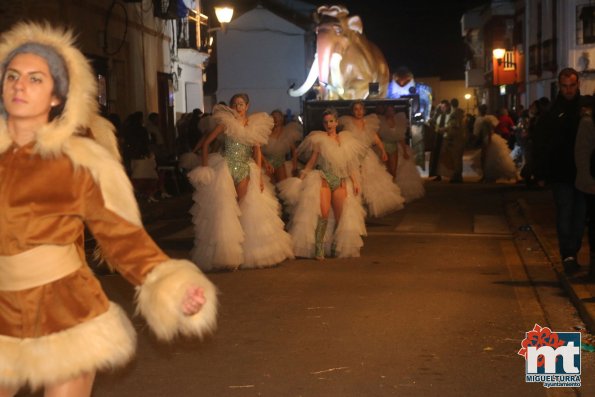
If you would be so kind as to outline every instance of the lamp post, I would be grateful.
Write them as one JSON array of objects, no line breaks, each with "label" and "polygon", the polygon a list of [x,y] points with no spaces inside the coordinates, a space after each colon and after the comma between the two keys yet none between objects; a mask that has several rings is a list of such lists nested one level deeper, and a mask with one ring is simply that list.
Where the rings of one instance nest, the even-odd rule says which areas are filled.
[{"label": "lamp post", "polygon": [[469,114],[469,101],[471,97],[471,94],[467,93],[464,96],[464,98],[466,102],[466,113]]},{"label": "lamp post", "polygon": [[214,7],[215,13],[218,20],[221,25],[221,28],[225,33],[227,25],[231,20],[234,12],[234,8],[230,6],[225,4],[221,4]]}]

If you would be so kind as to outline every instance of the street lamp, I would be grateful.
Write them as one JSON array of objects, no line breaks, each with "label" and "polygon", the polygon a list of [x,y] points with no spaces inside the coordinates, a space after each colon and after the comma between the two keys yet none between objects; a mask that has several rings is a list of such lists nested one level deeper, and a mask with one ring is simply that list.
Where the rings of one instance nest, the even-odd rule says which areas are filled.
[{"label": "street lamp", "polygon": [[234,10],[231,6],[222,4],[214,7],[215,13],[217,18],[221,25],[221,28],[225,33],[227,24],[230,22],[233,16]]},{"label": "street lamp", "polygon": [[501,65],[506,53],[506,50],[502,48],[497,48],[493,49],[493,56],[497,61],[499,66],[500,65]]}]

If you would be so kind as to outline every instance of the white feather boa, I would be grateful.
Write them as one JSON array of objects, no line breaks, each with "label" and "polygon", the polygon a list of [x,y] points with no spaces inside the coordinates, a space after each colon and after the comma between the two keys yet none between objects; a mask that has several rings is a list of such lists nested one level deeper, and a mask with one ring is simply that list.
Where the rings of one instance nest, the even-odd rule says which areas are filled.
[{"label": "white feather boa", "polygon": [[339,123],[344,129],[352,132],[355,138],[359,140],[365,146],[373,146],[375,136],[379,130],[380,126],[380,120],[376,114],[369,114],[364,117],[364,128],[360,129],[355,123],[355,118],[352,116],[346,115],[339,117]]},{"label": "white feather boa", "polygon": [[338,142],[334,139],[330,138],[326,132],[318,131],[312,131],[304,140],[297,150],[299,156],[306,161],[308,160],[314,151],[320,152],[317,162],[322,168],[328,170],[341,178],[349,177],[352,172],[356,171],[359,165],[359,158],[365,155],[367,148],[356,139],[350,131],[343,131],[338,134]]},{"label": "white feather boa", "polygon": [[263,155],[284,156],[290,151],[292,145],[302,140],[303,136],[301,123],[291,122],[284,126],[281,134],[277,137],[269,137],[268,142],[262,148]]},{"label": "white feather boa", "polygon": [[216,105],[213,110],[213,116],[217,123],[225,125],[225,133],[236,141],[243,144],[252,146],[257,145],[265,145],[271,132],[274,122],[271,116],[263,112],[255,113],[248,116],[248,122],[245,126],[241,121],[237,119],[237,113],[232,109],[223,105]]}]

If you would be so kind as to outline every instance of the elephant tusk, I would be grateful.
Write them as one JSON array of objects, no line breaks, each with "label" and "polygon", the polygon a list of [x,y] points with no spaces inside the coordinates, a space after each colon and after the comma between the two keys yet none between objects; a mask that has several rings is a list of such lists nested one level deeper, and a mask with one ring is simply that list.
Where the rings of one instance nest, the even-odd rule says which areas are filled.
[{"label": "elephant tusk", "polygon": [[330,70],[330,79],[333,83],[333,85],[337,87],[337,92],[339,95],[343,95],[343,84],[344,86],[343,78],[340,67],[341,66],[342,56],[341,54],[334,52],[331,56],[329,68]]},{"label": "elephant tusk", "polygon": [[289,95],[293,97],[298,97],[303,95],[308,92],[315,82],[318,77],[318,64],[317,60],[318,54],[316,54],[313,62],[306,80],[300,87],[296,89],[290,88],[288,91]]}]

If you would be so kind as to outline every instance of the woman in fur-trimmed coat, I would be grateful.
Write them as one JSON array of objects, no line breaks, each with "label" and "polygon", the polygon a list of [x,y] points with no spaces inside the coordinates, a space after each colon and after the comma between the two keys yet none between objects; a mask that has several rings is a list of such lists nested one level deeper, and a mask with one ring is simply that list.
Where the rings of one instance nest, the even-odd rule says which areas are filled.
[{"label": "woman in fur-trimmed coat", "polygon": [[111,125],[99,116],[95,99],[97,90],[93,73],[82,53],[73,46],[72,34],[43,25],[20,23],[0,38],[1,99],[0,104],[0,396],[11,396],[27,384],[33,388],[44,387],[47,395],[89,396],[96,371],[123,365],[132,357],[135,347],[135,332],[124,311],[108,299],[85,261],[83,232],[85,223],[93,233],[107,262],[137,287],[137,307],[159,339],[170,340],[178,334],[201,336],[215,328],[217,302],[215,288],[190,261],[169,259],[154,243],[143,228],[131,186],[120,162]]}]

